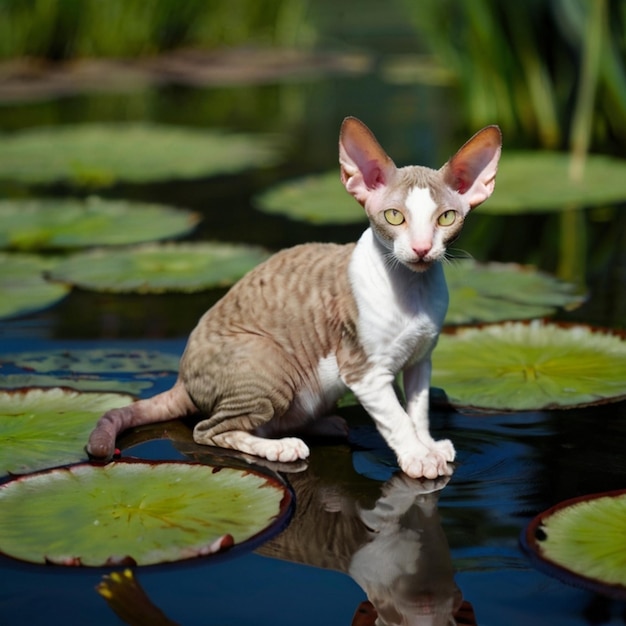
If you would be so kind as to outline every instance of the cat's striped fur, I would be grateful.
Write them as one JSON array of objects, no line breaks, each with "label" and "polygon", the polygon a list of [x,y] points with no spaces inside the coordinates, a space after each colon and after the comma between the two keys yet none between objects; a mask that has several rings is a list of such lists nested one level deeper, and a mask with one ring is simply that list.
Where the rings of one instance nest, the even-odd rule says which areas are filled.
[{"label": "cat's striped fur", "polygon": [[[337,428],[337,420],[324,420],[344,390],[351,389],[378,426],[407,475],[433,477],[450,473],[455,450],[449,441],[435,442],[429,434],[428,401],[431,356],[446,312],[448,295],[440,263],[448,243],[457,236],[466,214],[491,194],[500,151],[500,132],[491,126],[478,133],[439,171],[417,166],[397,168],[362,122],[350,117],[344,121],[340,138],[341,175],[347,190],[363,205],[371,224],[356,245],[308,244],[279,252],[247,275],[202,317],[189,339],[181,361],[179,380],[169,392],[104,414],[90,437],[87,450],[97,458],[111,455],[118,432],[140,424],[199,413],[193,437],[200,443],[232,448],[272,460],[289,461],[308,457],[307,445],[294,434],[317,423]],[[392,385],[399,371],[403,371],[408,407],[401,407]]]}]

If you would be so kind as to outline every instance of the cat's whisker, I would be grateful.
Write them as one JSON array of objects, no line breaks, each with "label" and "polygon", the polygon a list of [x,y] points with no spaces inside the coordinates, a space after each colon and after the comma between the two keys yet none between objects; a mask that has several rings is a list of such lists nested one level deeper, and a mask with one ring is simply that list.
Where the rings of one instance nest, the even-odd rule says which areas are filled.
[{"label": "cat's whisker", "polygon": [[444,254],[442,258],[442,262],[447,265],[451,265],[460,260],[465,259],[469,259],[474,260],[473,255],[467,251],[459,248],[449,248]]}]

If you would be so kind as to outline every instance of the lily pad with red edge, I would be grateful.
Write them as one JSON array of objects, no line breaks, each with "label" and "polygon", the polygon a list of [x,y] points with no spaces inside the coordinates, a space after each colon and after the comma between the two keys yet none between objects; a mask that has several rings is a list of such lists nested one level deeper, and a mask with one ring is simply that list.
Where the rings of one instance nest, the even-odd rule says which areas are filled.
[{"label": "lily pad with red edge", "polygon": [[578,497],[558,504],[534,518],[528,525],[521,537],[522,546],[535,566],[545,572],[566,582],[584,587],[598,593],[626,600],[626,489]]},{"label": "lily pad with red edge", "polygon": [[0,473],[22,474],[86,459],[84,447],[90,433],[100,415],[110,409],[122,407],[133,401],[132,396],[116,393],[85,393],[63,388],[32,388],[10,391],[0,391]]},{"label": "lily pad with red edge", "polygon": [[110,566],[117,564],[148,565],[195,560],[237,545],[245,544],[253,547],[270,533],[280,531],[288,521],[292,507],[292,496],[288,488],[277,479],[253,471],[185,462],[125,460],[102,465],[85,463],[58,468],[11,479],[0,486],[0,553],[11,558],[35,564],[94,567]]},{"label": "lily pad with red edge", "polygon": [[626,340],[623,333],[581,325],[563,325],[535,320],[528,323],[512,322],[474,327],[461,327],[452,332],[442,333],[433,355],[432,384],[444,390],[452,406],[491,411],[522,411],[567,408],[618,401],[626,398]]}]

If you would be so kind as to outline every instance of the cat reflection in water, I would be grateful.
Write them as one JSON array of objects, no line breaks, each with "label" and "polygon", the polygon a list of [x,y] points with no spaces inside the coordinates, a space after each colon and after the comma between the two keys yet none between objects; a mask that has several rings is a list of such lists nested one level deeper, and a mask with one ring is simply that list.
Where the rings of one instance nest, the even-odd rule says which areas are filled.
[{"label": "cat reflection in water", "polygon": [[[380,488],[372,481],[369,485],[361,480],[329,485],[309,469],[302,473],[288,475],[298,503],[294,517],[287,529],[256,550],[262,555],[337,571],[350,575],[366,593],[369,601],[360,606],[353,619],[353,626],[447,626],[461,624],[475,624],[474,620],[462,621],[471,605],[463,602],[462,595],[454,580],[454,569],[448,544],[438,513],[438,494],[448,481],[448,477],[417,481],[400,474],[393,477]],[[378,496],[372,508],[367,508],[351,492],[358,491],[361,497],[374,488]],[[351,468],[345,468],[342,476],[353,475]]]},{"label": "cat reflection in water", "polygon": [[[371,224],[356,244],[305,244],[278,253],[246,275],[203,316],[191,334],[181,361],[178,380],[171,390],[101,416],[86,447],[92,457],[107,458],[113,454],[118,433],[130,427],[197,414],[194,439],[199,443],[233,449],[272,461],[287,462],[307,458],[310,452],[301,435],[345,429],[345,423],[330,415],[338,398],[349,388],[373,420],[407,476],[433,478],[451,474],[455,451],[450,440],[435,441],[430,434],[428,404],[432,354],[447,310],[448,294],[441,264],[449,244],[457,238],[467,214],[492,194],[501,148],[501,133],[494,125],[477,132],[439,171],[420,166],[397,167],[362,122],[349,116],[342,124],[339,143],[340,171],[344,186],[364,209]],[[407,403],[403,408],[393,388],[396,375],[402,371]]]}]

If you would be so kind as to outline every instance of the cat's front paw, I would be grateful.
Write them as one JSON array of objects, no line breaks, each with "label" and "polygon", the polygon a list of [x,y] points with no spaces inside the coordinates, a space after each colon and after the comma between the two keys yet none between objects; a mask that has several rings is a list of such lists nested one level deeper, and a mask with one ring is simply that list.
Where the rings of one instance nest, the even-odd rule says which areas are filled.
[{"label": "cat's front paw", "polygon": [[452,443],[448,440],[443,440],[430,444],[426,453],[412,453],[401,455],[398,459],[400,467],[404,473],[413,478],[420,478],[435,479],[440,476],[451,476],[453,472],[453,468],[449,464],[455,459],[455,451]]}]

